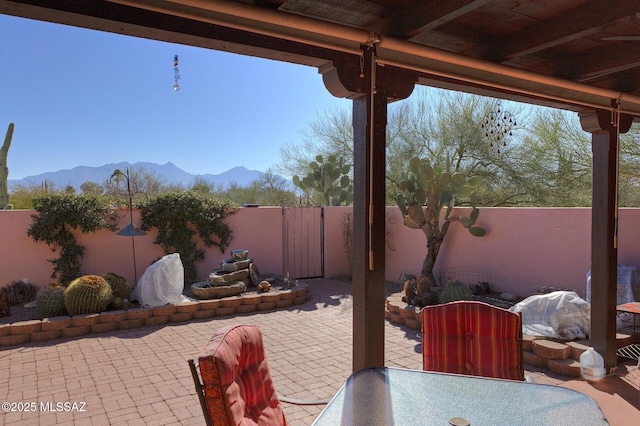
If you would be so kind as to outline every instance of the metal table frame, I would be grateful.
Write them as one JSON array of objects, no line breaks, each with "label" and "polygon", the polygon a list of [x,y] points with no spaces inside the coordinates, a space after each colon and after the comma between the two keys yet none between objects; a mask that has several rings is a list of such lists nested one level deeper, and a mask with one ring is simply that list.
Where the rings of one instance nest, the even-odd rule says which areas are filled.
[{"label": "metal table frame", "polygon": [[636,360],[640,360],[640,344],[635,343],[636,335],[636,316],[640,314],[640,302],[629,302],[624,304],[616,306],[616,311],[619,313],[628,313],[633,315],[633,335],[632,333],[633,341],[631,344],[618,349],[616,354],[621,357]]}]

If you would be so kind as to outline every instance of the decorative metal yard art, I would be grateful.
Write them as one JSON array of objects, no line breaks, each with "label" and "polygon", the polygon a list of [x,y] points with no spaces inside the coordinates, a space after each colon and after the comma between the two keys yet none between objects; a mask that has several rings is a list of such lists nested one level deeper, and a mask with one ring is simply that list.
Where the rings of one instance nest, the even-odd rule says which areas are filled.
[{"label": "decorative metal yard art", "polygon": [[490,142],[490,146],[496,149],[499,154],[501,147],[506,147],[506,138],[509,136],[513,136],[512,130],[517,124],[515,117],[508,111],[503,108],[500,102],[498,102],[494,110],[490,111],[489,113],[484,119],[481,126],[485,132],[485,138]]},{"label": "decorative metal yard art", "polygon": [[178,68],[179,63],[178,59],[178,55],[174,55],[174,81],[173,90],[175,91],[179,91],[180,87],[178,81],[180,79],[179,70],[179,66]]},{"label": "decorative metal yard art", "polygon": [[134,272],[134,285],[137,285],[137,270],[136,263],[135,244],[134,237],[146,235],[144,231],[133,222],[133,206],[132,201],[134,195],[140,193],[146,196],[146,194],[138,191],[132,192],[130,182],[130,174],[128,168],[125,175],[121,170],[117,169],[112,174],[111,178],[125,177],[127,184],[127,189],[130,217],[130,223],[125,227],[116,233],[116,235],[123,236],[130,236],[132,243],[133,262]]}]

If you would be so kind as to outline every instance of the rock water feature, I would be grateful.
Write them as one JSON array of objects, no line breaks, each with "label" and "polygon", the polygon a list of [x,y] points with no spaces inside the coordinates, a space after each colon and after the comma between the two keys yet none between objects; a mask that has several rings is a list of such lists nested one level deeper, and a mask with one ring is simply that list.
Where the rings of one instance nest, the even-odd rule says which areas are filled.
[{"label": "rock water feature", "polygon": [[213,271],[209,276],[207,281],[193,284],[191,287],[192,294],[199,299],[215,299],[238,295],[245,292],[248,286],[253,286],[262,289],[265,287],[261,280],[257,268],[250,257],[247,250],[231,250],[232,257],[224,259],[221,263],[221,268]]}]

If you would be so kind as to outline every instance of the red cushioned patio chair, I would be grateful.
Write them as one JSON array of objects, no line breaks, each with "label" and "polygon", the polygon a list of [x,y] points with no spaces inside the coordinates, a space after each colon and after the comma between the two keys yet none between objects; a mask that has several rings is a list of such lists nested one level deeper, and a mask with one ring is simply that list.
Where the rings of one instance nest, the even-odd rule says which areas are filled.
[{"label": "red cushioned patio chair", "polygon": [[521,318],[519,314],[481,302],[473,301],[459,301],[438,305],[428,306],[422,309],[422,332],[423,370],[459,374],[516,380],[524,380]]},{"label": "red cushioned patio chair", "polygon": [[[217,330],[199,356],[197,366],[193,359],[188,360],[207,425],[214,426],[258,425],[278,426],[287,424],[282,407],[275,390],[267,362],[261,333],[259,327],[244,325],[234,325]],[[199,377],[197,369],[201,372]]]}]

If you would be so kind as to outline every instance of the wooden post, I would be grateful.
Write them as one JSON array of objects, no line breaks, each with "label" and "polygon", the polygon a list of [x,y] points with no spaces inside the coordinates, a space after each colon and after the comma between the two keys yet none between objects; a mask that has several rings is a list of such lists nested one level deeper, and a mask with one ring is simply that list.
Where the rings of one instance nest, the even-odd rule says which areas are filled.
[{"label": "wooden post", "polygon": [[[385,134],[387,114],[386,98],[375,94],[372,100],[369,96],[353,100],[354,151],[354,194],[353,237],[354,245],[352,253],[353,307],[353,370],[371,367],[384,366],[385,277],[385,169],[386,165],[385,146]],[[373,133],[371,129],[371,117],[373,121]]]},{"label": "wooden post", "polygon": [[620,120],[619,130],[612,123],[612,114],[608,111],[592,111],[580,114],[581,125],[585,131],[592,133],[593,171],[592,195],[591,276],[590,289],[591,299],[591,328],[590,343],[598,353],[603,356],[607,373],[613,373],[617,370],[616,319],[617,289],[617,200],[618,132],[625,133],[631,125],[632,117],[623,115],[616,119]]},{"label": "wooden post", "polygon": [[333,95],[353,99],[354,155],[354,196],[352,270],[353,312],[353,371],[365,368],[384,366],[385,288],[385,259],[386,151],[387,103],[393,100],[404,99],[412,93],[417,76],[410,72],[389,66],[381,67],[375,63],[375,41],[362,46],[362,57],[341,57],[319,69],[326,87]]}]

